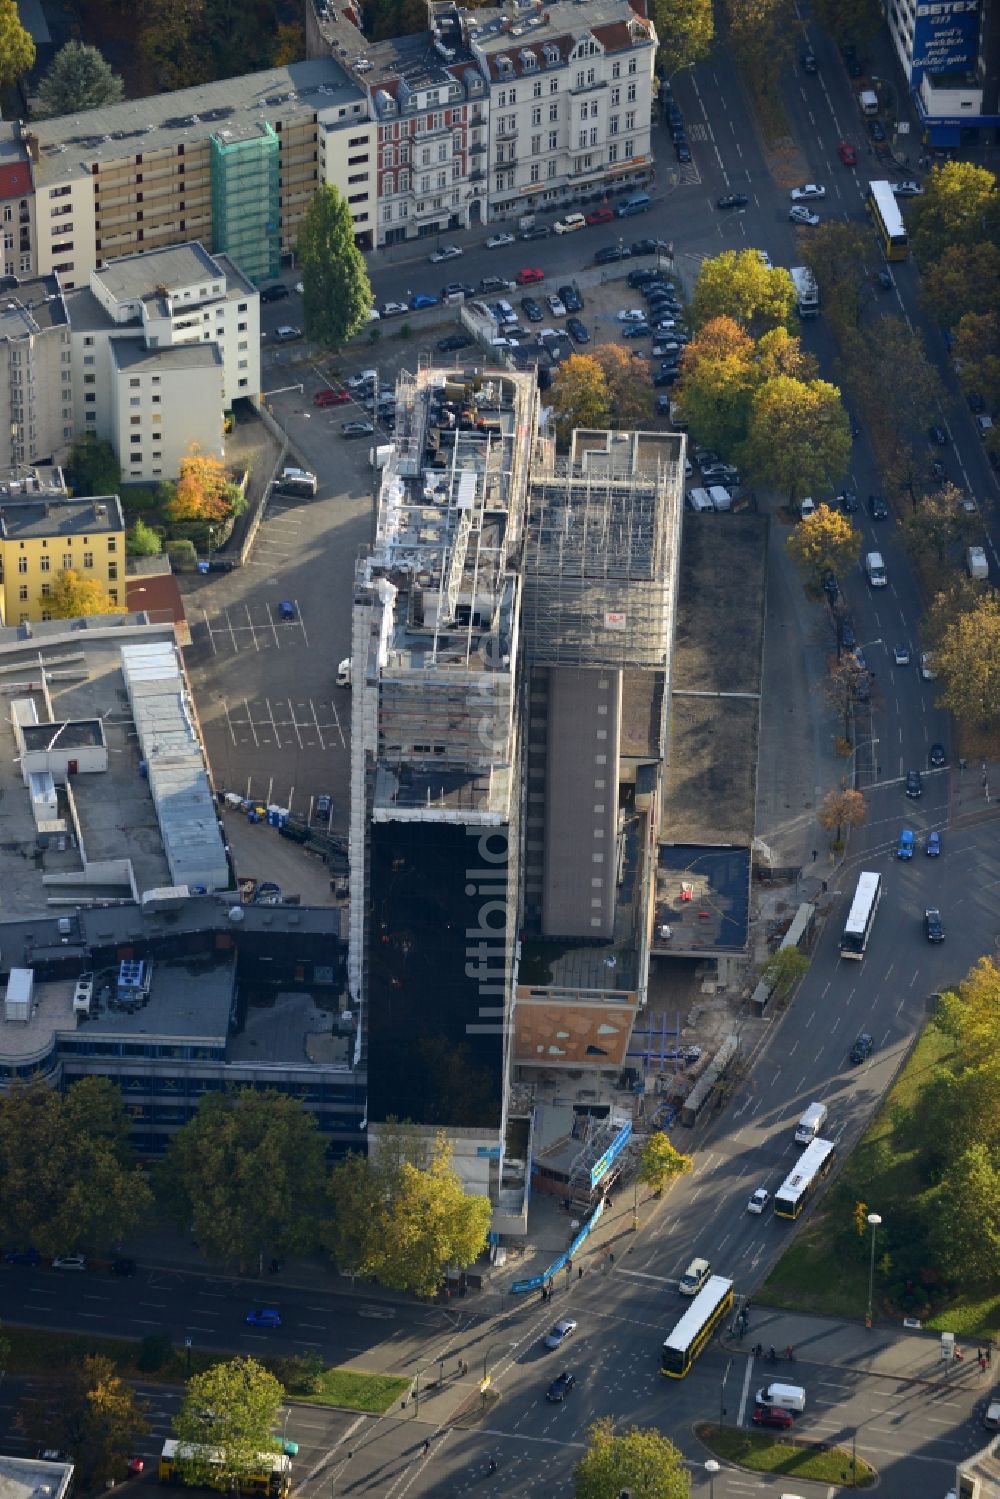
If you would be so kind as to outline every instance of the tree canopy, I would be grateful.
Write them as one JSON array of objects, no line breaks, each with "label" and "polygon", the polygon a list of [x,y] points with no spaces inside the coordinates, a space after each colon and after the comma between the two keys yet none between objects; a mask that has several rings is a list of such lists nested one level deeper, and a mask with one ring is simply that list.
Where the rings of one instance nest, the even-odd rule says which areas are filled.
[{"label": "tree canopy", "polygon": [[823,503],[798,523],[786,541],[786,548],[796,564],[812,581],[819,583],[827,571],[842,575],[859,559],[862,541],[860,534],[844,513]]},{"label": "tree canopy", "polygon": [[119,493],[121,488],[121,470],[113,448],[108,441],[89,435],[84,435],[77,438],[73,443],[67,464],[68,474],[76,496],[105,496]]},{"label": "tree canopy", "polygon": [[604,377],[607,393],[610,422],[613,427],[624,430],[642,429],[650,420],[652,402],[648,362],[630,350],[611,343],[597,345],[593,356]]},{"label": "tree canopy", "polygon": [[239,1357],[217,1364],[188,1380],[182,1405],[173,1419],[173,1434],[183,1446],[178,1455],[178,1465],[186,1483],[218,1488],[220,1479],[235,1491],[259,1468],[260,1453],[281,1451],[281,1443],[272,1433],[285,1392],[281,1384],[269,1371],[251,1357]]},{"label": "tree canopy", "polygon": [[860,826],[864,821],[867,811],[865,801],[861,792],[848,788],[842,788],[828,793],[818,809],[816,815],[817,821],[824,829],[833,833],[835,842],[840,843],[845,828]]},{"label": "tree canopy", "polygon": [[976,600],[972,607],[958,615],[945,629],[936,648],[935,663],[943,684],[940,702],[953,713],[962,725],[973,729],[988,728],[995,723],[1000,712],[1000,596],[992,591]]},{"label": "tree canopy", "polygon": [[54,1448],[69,1455],[75,1464],[77,1483],[85,1489],[97,1489],[125,1479],[127,1460],[149,1428],[146,1405],[116,1372],[110,1359],[99,1355],[86,1355],[77,1363],[69,1360],[54,1377],[28,1393],[19,1406],[16,1423],[34,1449]]},{"label": "tree canopy", "polygon": [[119,102],[123,96],[122,78],[115,74],[98,48],[73,39],[67,42],[57,53],[41,81],[38,92],[39,114],[50,117],[76,113]]},{"label": "tree canopy", "polygon": [[82,576],[71,568],[59,573],[50,586],[50,593],[38,595],[37,604],[54,619],[70,619],[124,612],[123,606],[115,602],[101,580]]},{"label": "tree canopy", "polygon": [[638,1499],[689,1499],[691,1484],[690,1472],[679,1449],[656,1429],[632,1427],[617,1435],[612,1418],[603,1418],[589,1429],[587,1451],[574,1468],[575,1499],[619,1499],[625,1491]]},{"label": "tree canopy", "polygon": [[743,461],[760,483],[772,485],[796,501],[818,490],[830,490],[847,468],[851,442],[849,425],[837,388],[822,380],[804,381],[781,375],[761,386],[754,397]]},{"label": "tree canopy", "polygon": [[769,269],[757,250],[727,251],[704,262],[697,277],[691,303],[691,316],[696,330],[713,318],[728,317],[749,330],[763,331],[769,327],[792,326],[796,301],[795,289],[788,271],[780,267]]},{"label": "tree canopy", "polygon": [[9,86],[30,69],[35,61],[36,49],[31,35],[21,23],[17,0],[0,0],[0,84]]},{"label": "tree canopy", "polygon": [[574,354],[560,364],[553,378],[549,395],[555,419],[557,438],[565,446],[575,428],[602,428],[608,425],[610,418],[610,401],[607,384],[601,365],[592,355]]},{"label": "tree canopy", "polygon": [[704,59],[710,52],[714,39],[714,18],[711,0],[652,0],[650,15],[655,24],[659,45],[659,63],[666,74],[671,75]]},{"label": "tree canopy", "polygon": [[650,1135],[642,1150],[638,1174],[639,1182],[650,1187],[657,1194],[661,1193],[669,1181],[678,1176],[692,1172],[694,1163],[691,1157],[678,1151],[661,1130]]},{"label": "tree canopy", "polygon": [[305,331],[309,339],[327,349],[337,348],[356,334],[365,324],[373,303],[372,291],[365,260],[356,243],[349,204],[336,188],[328,184],[321,187],[312,199],[299,232],[298,254],[302,269]]},{"label": "tree canopy", "polygon": [[987,169],[965,161],[952,161],[932,171],[926,181],[924,194],[914,202],[910,232],[910,240],[914,256],[922,270],[928,269],[952,246],[971,246],[986,240],[1000,241],[1000,193],[995,175]]},{"label": "tree canopy", "polygon": [[994,312],[1000,302],[1000,247],[990,242],[978,242],[971,245],[950,245],[924,271],[922,279],[922,299],[940,325],[947,328],[955,328],[967,313],[985,314]]}]

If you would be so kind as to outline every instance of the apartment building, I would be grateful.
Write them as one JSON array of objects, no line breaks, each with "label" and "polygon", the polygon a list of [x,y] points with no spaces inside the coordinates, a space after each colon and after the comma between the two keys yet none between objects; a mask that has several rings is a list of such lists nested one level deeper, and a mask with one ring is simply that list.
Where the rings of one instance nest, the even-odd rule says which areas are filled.
[{"label": "apartment building", "polygon": [[225,411],[239,398],[257,399],[260,391],[260,339],[259,294],[227,255],[210,255],[201,244],[191,243],[118,259],[89,274],[89,285],[66,293],[67,314],[70,326],[75,430],[109,440],[115,449],[125,479],[134,483],[176,478],[181,460],[191,447],[223,458]]},{"label": "apartment building", "polygon": [[[291,255],[303,215],[321,180],[320,141],[342,132],[349,138],[368,117],[366,94],[330,56],[321,59],[92,110],[81,115],[33,122],[30,128],[6,127],[2,140],[29,164],[34,188],[37,247],[33,267],[44,274],[58,273],[65,289],[87,286],[90,271],[111,259],[198,239],[216,253],[228,254],[256,284],[277,274],[283,259]],[[375,212],[373,185],[329,178],[351,199],[360,243],[372,233]],[[337,173],[348,159],[345,151],[327,151],[327,159]]]},{"label": "apartment building", "polygon": [[0,217],[2,221],[3,245],[2,272],[4,277],[30,276],[34,269],[34,191],[30,166],[26,152],[16,133],[16,127],[4,126],[0,121]]},{"label": "apartment building", "polygon": [[55,276],[22,279],[18,287],[0,292],[0,413],[0,472],[19,465],[58,462],[65,456],[74,434],[70,334],[65,305]]},{"label": "apartment building", "polygon": [[[963,143],[963,134],[993,132],[1000,118],[1000,6],[993,0],[885,0],[887,26],[906,84],[914,99],[923,127],[925,144],[940,150],[955,150]],[[889,113],[896,115],[895,84],[887,80],[874,80]]]},{"label": "apartment building", "polygon": [[93,498],[72,498],[67,495],[60,469],[19,469],[4,473],[0,481],[0,624],[11,627],[52,617],[45,603],[60,572],[71,570],[104,586],[114,603],[124,602],[125,532],[120,502],[116,495]]}]

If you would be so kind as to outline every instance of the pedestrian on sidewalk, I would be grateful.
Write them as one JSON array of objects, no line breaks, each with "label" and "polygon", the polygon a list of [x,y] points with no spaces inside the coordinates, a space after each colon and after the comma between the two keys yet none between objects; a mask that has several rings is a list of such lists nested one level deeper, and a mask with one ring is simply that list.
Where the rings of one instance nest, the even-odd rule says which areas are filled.
[{"label": "pedestrian on sidewalk", "polygon": [[422,1444],[422,1455],[426,1455],[428,1453],[430,1446],[430,1442],[429,1438],[425,1438]]},{"label": "pedestrian on sidewalk", "polygon": [[578,1281],[582,1279],[584,1271],[583,1270],[583,1266],[579,1267],[577,1272],[578,1276]]}]

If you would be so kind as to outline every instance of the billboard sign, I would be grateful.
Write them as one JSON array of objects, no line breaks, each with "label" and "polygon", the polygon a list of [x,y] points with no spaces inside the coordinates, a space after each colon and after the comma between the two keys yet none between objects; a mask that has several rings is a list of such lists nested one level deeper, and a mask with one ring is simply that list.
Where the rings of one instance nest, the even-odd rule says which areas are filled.
[{"label": "billboard sign", "polygon": [[917,4],[912,47],[912,75],[928,72],[934,74],[959,70],[970,71],[977,62],[980,24],[980,0],[933,0]]}]

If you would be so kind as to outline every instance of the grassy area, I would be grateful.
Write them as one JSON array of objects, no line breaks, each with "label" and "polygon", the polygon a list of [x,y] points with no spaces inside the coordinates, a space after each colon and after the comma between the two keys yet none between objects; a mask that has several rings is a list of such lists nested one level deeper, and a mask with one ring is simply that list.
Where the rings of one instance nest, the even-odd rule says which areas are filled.
[{"label": "grassy area", "polygon": [[[177,1385],[183,1383],[190,1374],[199,1373],[226,1358],[224,1354],[192,1349],[189,1363],[184,1349],[175,1349],[157,1370],[144,1369],[138,1364],[142,1345],[136,1341],[32,1329],[4,1322],[3,1335],[11,1346],[5,1369],[12,1375],[55,1375],[89,1355],[106,1356],[125,1379]],[[312,1395],[292,1394],[292,1400],[381,1414],[410,1389],[410,1378],[348,1369],[327,1368],[320,1375],[320,1390]],[[272,1362],[265,1357],[260,1361],[266,1365]]]},{"label": "grassy area", "polygon": [[[851,1236],[845,1243],[844,1224],[851,1225],[855,1203],[864,1202],[880,1213],[888,1226],[909,1216],[928,1185],[921,1172],[919,1155],[907,1127],[909,1119],[919,1110],[921,1088],[953,1054],[953,1041],[933,1027],[925,1028],[909,1060],[862,1139],[845,1163],[834,1187],[776,1265],[759,1295],[768,1304],[835,1317],[859,1318],[867,1302],[868,1258]],[[908,1308],[888,1296],[885,1278],[876,1271],[876,1316],[881,1311],[897,1321],[911,1309],[930,1328],[952,1330],[965,1337],[996,1338],[1000,1332],[1000,1288],[962,1287],[951,1297],[937,1284],[923,1288],[931,1298],[931,1307]]]},{"label": "grassy area", "polygon": [[796,1442],[760,1431],[737,1428],[701,1425],[696,1428],[696,1435],[715,1456],[755,1472],[779,1475],[783,1478],[824,1483],[829,1485],[867,1488],[875,1482],[876,1475],[873,1469],[859,1457],[854,1460],[852,1474],[852,1453],[844,1448]]}]

